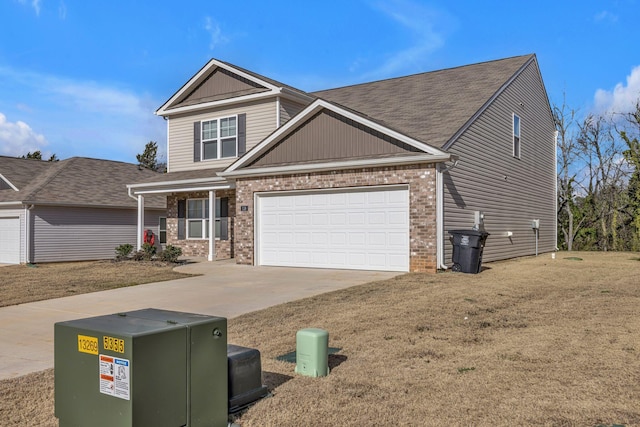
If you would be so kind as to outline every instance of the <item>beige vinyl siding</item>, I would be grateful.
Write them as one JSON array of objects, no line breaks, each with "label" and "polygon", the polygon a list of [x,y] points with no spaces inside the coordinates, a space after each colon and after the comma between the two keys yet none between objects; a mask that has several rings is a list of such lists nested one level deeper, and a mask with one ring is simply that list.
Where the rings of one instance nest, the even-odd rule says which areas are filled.
[{"label": "beige vinyl siding", "polygon": [[[33,227],[32,232],[33,240],[32,246],[33,262],[49,262],[112,259],[115,255],[115,247],[128,243],[135,247],[137,241],[136,237],[137,229],[137,212],[133,209],[118,209],[51,207],[36,206],[32,211]],[[145,229],[151,229],[158,236],[159,216],[165,216],[165,211],[145,210]]]},{"label": "beige vinyl siding", "polygon": [[275,99],[257,101],[229,107],[209,110],[203,112],[184,114],[170,118],[170,124],[168,128],[168,172],[172,172],[225,167],[234,162],[238,158],[231,158],[216,160],[207,160],[199,162],[194,162],[193,148],[194,128],[193,122],[246,113],[246,149],[250,149],[276,129],[276,103]]},{"label": "beige vinyl siding", "polygon": [[20,226],[20,263],[26,263],[27,261],[25,257],[26,241],[26,222],[25,209],[0,209],[0,218],[19,218]]},{"label": "beige vinyl siding", "polygon": [[280,125],[283,125],[287,122],[294,116],[304,109],[306,105],[301,104],[284,98],[280,98]]},{"label": "beige vinyl siding", "polygon": [[[491,234],[486,243],[483,260],[490,261],[535,254],[535,234],[531,226],[532,219],[540,219],[539,253],[552,251],[556,247],[555,234],[556,223],[555,200],[555,187],[556,177],[554,127],[545,91],[536,64],[535,60],[505,89],[492,104],[460,137],[450,148],[450,152],[460,156],[459,164],[449,172],[444,173],[444,184],[445,264],[451,265],[451,245],[447,231],[454,229],[470,229],[474,223],[474,211],[483,211],[485,215],[485,229]],[[512,122],[514,113],[521,117],[521,159],[513,158],[513,143]]]}]

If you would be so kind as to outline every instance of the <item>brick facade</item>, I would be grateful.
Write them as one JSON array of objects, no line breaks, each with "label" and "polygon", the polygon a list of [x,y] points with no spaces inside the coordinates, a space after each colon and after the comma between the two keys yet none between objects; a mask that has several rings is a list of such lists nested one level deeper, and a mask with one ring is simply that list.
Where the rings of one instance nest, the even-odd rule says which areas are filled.
[{"label": "brick facade", "polygon": [[[420,164],[416,165],[360,169],[253,178],[239,178],[236,182],[235,258],[237,263],[251,265],[254,261],[254,193],[259,192],[357,187],[403,184],[408,184],[410,201],[409,211],[410,243],[410,272],[433,272],[437,271],[436,252],[436,173],[434,164]],[[248,206],[247,211],[241,211],[240,206]]]},{"label": "brick facade", "polygon": [[[167,232],[167,244],[182,248],[183,256],[200,257],[207,257],[209,252],[209,241],[206,239],[194,239],[178,240],[178,200],[193,199],[209,199],[209,192],[194,192],[192,193],[181,193],[173,194],[167,197],[167,218],[166,222]],[[221,198],[228,197],[229,218],[228,225],[228,240],[215,240],[215,251],[216,259],[228,259],[234,257],[234,227],[236,211],[236,199],[234,190],[219,190],[215,192],[215,198]]]}]

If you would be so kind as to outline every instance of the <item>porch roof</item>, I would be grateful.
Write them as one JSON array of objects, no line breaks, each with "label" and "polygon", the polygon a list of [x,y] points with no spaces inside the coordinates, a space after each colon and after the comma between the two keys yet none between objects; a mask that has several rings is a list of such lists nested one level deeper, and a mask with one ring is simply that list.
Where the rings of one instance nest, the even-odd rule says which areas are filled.
[{"label": "porch roof", "polygon": [[153,177],[142,182],[127,185],[128,190],[131,195],[164,194],[179,192],[204,191],[218,190],[235,188],[235,183],[230,182],[216,174],[226,168],[211,168],[209,169],[172,172]]}]

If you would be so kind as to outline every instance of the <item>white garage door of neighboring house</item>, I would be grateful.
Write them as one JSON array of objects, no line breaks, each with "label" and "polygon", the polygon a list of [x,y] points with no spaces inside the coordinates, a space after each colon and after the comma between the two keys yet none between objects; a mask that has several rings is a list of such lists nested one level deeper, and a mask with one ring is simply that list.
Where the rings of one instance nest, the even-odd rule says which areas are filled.
[{"label": "white garage door of neighboring house", "polygon": [[409,193],[406,187],[379,188],[323,191],[301,193],[293,192],[257,196],[258,212],[256,255],[258,265],[397,271],[409,271]]},{"label": "white garage door of neighboring house", "polygon": [[0,263],[19,264],[20,260],[20,222],[19,218],[0,218]]}]

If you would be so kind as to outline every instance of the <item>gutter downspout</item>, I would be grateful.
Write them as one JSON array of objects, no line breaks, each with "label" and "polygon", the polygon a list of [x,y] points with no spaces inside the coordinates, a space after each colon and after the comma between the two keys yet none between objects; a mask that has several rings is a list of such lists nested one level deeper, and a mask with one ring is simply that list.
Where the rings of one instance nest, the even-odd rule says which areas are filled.
[{"label": "gutter downspout", "polygon": [[443,173],[451,170],[457,166],[459,161],[458,157],[452,157],[453,164],[443,167],[444,163],[438,163],[436,166],[436,190],[437,194],[436,215],[436,231],[437,245],[436,249],[437,253],[437,269],[445,270],[448,269],[444,260],[444,184]]},{"label": "gutter downspout", "polygon": [[555,188],[555,196],[554,200],[555,202],[554,219],[555,217],[554,226],[554,244],[555,252],[559,250],[557,245],[558,239],[558,225],[557,221],[558,215],[558,177],[557,162],[558,144],[558,140],[559,132],[556,130],[554,134],[554,138],[555,142],[554,147],[554,166]]}]

